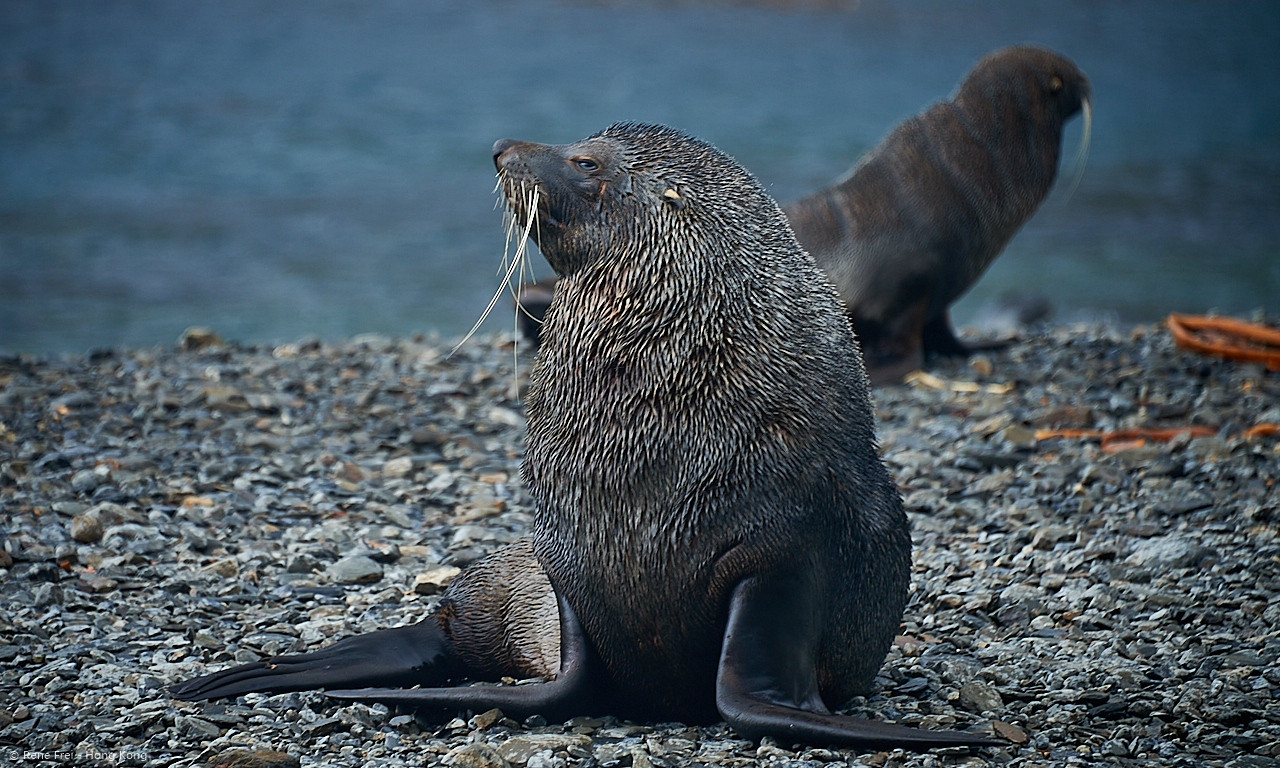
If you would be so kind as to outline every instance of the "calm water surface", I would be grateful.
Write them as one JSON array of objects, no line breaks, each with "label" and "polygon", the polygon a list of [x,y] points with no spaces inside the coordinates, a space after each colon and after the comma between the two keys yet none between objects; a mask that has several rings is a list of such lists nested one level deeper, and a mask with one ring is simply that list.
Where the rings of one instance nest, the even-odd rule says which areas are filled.
[{"label": "calm water surface", "polygon": [[[947,94],[976,59],[992,48],[1025,41],[1048,45],[1072,57],[1094,80],[1095,122],[1088,166],[1073,196],[1056,192],[956,311],[961,323],[1007,289],[1041,292],[1055,304],[1058,319],[1102,315],[1125,321],[1155,320],[1170,310],[1280,313],[1280,4],[1265,2],[875,2],[807,9],[803,3],[654,2],[230,0],[74,2],[10,0],[0,5],[0,351],[81,351],[95,346],[171,344],[185,327],[200,324],[247,343],[432,329],[454,336],[470,327],[497,286],[503,237],[489,152],[500,136],[567,143],[620,120],[668,123],[711,141],[739,159],[782,201],[805,194],[836,178],[895,123]],[[488,326],[510,326],[512,312],[504,302]],[[1078,119],[1067,132],[1067,161],[1080,135]]]}]

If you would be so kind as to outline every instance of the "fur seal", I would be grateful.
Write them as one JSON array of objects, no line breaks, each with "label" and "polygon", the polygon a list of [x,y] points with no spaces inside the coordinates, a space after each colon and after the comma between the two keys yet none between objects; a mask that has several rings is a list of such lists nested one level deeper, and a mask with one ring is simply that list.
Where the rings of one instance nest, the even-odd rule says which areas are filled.
[{"label": "fur seal", "polygon": [[982,58],[961,82],[952,98],[934,105],[898,125],[835,185],[783,206],[796,237],[837,286],[856,331],[873,383],[889,382],[922,365],[925,353],[964,356],[970,350],[954,336],[947,309],[974,284],[1048,194],[1057,172],[1064,123],[1083,108],[1088,132],[1090,83],[1071,60],[1053,51],[1029,45],[996,50]]},{"label": "fur seal", "polygon": [[[996,744],[978,734],[922,730],[830,713],[829,707],[868,689],[900,624],[909,579],[911,538],[898,490],[876,452],[866,374],[834,289],[796,242],[778,205],[742,167],[710,145],[666,127],[619,123],[575,144],[551,145],[501,140],[493,148],[502,188],[521,225],[535,217],[540,249],[559,276],[527,396],[528,428],[523,478],[537,506],[529,537],[475,564],[450,585],[437,612],[418,624],[349,638],[314,653],[271,659],[182,683],[172,693],[186,700],[326,686],[329,696],[447,710],[499,707],[510,715],[568,716],[589,708],[630,717],[705,722],[723,718],[744,736],[882,748]],[[514,686],[461,686],[503,675],[544,677],[546,682]]]}]

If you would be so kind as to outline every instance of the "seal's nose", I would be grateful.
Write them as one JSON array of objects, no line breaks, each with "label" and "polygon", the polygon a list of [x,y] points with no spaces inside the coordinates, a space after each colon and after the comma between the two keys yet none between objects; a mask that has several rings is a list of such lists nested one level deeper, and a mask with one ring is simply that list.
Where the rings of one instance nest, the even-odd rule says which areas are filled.
[{"label": "seal's nose", "polygon": [[501,169],[500,158],[506,151],[521,142],[510,139],[499,139],[494,143],[492,151],[495,167]]}]

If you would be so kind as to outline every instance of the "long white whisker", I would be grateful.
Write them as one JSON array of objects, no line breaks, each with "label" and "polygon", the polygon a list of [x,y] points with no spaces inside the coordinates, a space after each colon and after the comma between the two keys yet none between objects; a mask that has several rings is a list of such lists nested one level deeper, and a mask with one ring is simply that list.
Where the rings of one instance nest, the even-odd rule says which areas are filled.
[{"label": "long white whisker", "polygon": [[1082,132],[1078,148],[1074,159],[1072,163],[1071,180],[1065,194],[1061,199],[1063,205],[1072,197],[1082,178],[1089,149],[1091,135],[1092,113],[1090,102],[1086,99],[1082,101]]},{"label": "long white whisker", "polygon": [[[511,260],[501,284],[480,317],[469,331],[450,353],[450,357],[474,335],[480,326],[487,318],[508,286],[512,277],[525,255],[526,244],[536,218],[536,207],[539,195],[539,188],[534,185],[531,196],[531,200],[527,209],[529,213],[522,237],[517,245],[516,254]],[[507,260],[504,252],[504,267]]]}]

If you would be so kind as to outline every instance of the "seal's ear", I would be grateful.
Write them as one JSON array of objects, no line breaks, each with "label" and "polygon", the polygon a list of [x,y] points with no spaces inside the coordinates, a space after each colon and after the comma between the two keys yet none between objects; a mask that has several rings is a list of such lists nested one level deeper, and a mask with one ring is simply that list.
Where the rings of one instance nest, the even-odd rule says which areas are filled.
[{"label": "seal's ear", "polygon": [[675,208],[675,210],[683,210],[686,206],[686,202],[673,187],[668,187],[662,194],[664,201]]}]

